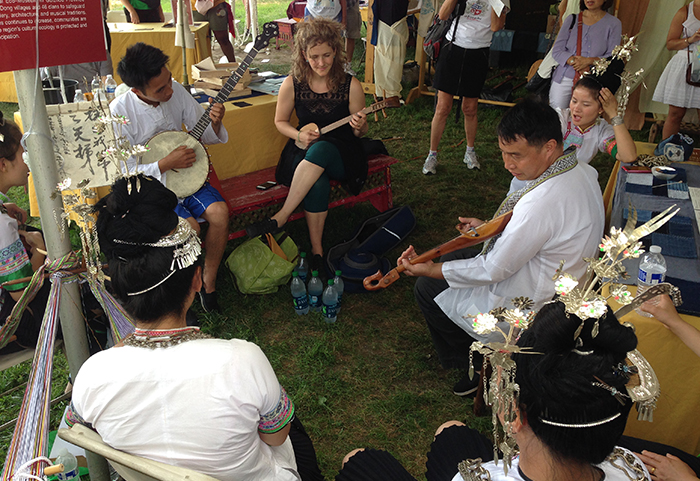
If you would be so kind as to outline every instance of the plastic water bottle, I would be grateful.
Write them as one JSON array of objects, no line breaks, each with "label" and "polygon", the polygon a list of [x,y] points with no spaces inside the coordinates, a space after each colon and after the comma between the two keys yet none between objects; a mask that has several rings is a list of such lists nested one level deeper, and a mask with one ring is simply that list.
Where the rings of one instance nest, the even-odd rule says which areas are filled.
[{"label": "plastic water bottle", "polygon": [[300,255],[300,259],[296,269],[298,273],[299,277],[303,283],[307,283],[308,273],[308,262],[306,259],[306,253],[301,251]]},{"label": "plastic water bottle", "polygon": [[97,75],[95,75],[91,83],[91,91],[95,100],[99,102],[106,99],[102,86],[101,78]]},{"label": "plastic water bottle", "polygon": [[291,290],[295,311],[297,315],[304,315],[309,313],[309,300],[307,294],[305,285],[300,278],[297,271],[292,272]]},{"label": "plastic water bottle", "polygon": [[[654,245],[650,247],[649,252],[645,253],[640,260],[637,284],[637,296],[644,292],[651,286],[664,282],[667,268],[665,260],[661,253],[661,247]],[[639,315],[646,317],[652,317],[652,315],[637,308],[636,311]]]},{"label": "plastic water bottle", "polygon": [[335,323],[337,319],[338,297],[338,293],[334,285],[334,281],[332,279],[328,281],[328,287],[324,290],[322,299],[323,303],[323,313],[326,323]]},{"label": "plastic water bottle", "polygon": [[73,102],[75,103],[84,101],[84,96],[81,90],[82,89],[76,89],[74,95]]},{"label": "plastic water bottle", "polygon": [[117,86],[116,82],[111,74],[108,74],[104,84],[105,88],[105,92],[107,100],[111,102],[115,97],[115,91]]},{"label": "plastic water bottle", "polygon": [[335,276],[333,280],[334,284],[337,294],[338,298],[337,307],[337,313],[340,313],[342,304],[342,298],[344,290],[344,282],[342,279],[342,270],[335,270]]},{"label": "plastic water bottle", "polygon": [[308,288],[309,306],[312,312],[320,312],[322,307],[323,284],[321,280],[318,276],[318,271],[313,270],[312,273],[312,277],[308,284]]},{"label": "plastic water bottle", "polygon": [[57,474],[58,479],[62,481],[80,481],[80,477],[78,473],[78,465],[76,457],[66,449],[62,448],[58,453],[55,463],[64,465],[64,469],[62,473]]}]

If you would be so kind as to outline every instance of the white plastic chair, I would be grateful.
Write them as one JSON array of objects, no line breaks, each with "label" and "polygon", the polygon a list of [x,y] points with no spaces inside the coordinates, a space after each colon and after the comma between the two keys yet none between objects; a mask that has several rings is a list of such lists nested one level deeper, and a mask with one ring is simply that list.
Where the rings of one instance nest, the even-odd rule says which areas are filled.
[{"label": "white plastic chair", "polygon": [[185,468],[177,467],[129,454],[113,448],[105,443],[98,433],[80,424],[75,424],[71,429],[61,429],[57,432],[59,437],[86,450],[93,452],[107,459],[117,472],[127,481],[217,481],[216,478]]}]

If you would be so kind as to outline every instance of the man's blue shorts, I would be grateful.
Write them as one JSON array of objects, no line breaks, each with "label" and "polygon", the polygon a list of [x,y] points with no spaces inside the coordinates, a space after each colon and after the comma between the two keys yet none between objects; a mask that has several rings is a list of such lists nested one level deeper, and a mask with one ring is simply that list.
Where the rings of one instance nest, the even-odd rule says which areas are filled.
[{"label": "man's blue shorts", "polygon": [[174,211],[181,217],[186,219],[190,217],[199,218],[211,204],[221,201],[226,202],[218,190],[213,187],[206,181],[205,184],[195,193],[183,199],[179,199],[179,202]]}]

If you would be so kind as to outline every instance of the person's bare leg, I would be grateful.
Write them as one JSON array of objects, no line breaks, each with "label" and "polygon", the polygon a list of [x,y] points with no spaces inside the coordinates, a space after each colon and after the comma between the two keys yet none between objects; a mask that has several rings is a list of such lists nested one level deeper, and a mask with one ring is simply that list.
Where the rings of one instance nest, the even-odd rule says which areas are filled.
[{"label": "person's bare leg", "polygon": [[[663,127],[663,140],[679,132],[681,123],[684,116],[686,112],[686,108],[669,105],[669,112]],[[700,116],[700,109],[699,114]]]},{"label": "person's bare leg", "polygon": [[445,128],[446,122],[452,107],[453,97],[451,94],[441,91],[437,91],[438,99],[433,118],[431,122],[430,149],[432,151],[437,151],[442,136]]},{"label": "person's bare leg", "polygon": [[307,225],[309,231],[309,235],[312,248],[312,254],[317,254],[323,257],[323,251],[322,240],[325,223],[328,213],[328,211],[312,213],[307,211],[305,213]]},{"label": "person's bare leg", "polygon": [[221,31],[214,31],[214,34],[221,48],[222,52],[227,58],[229,63],[235,62],[235,55],[233,46],[230,41],[229,36],[228,30],[223,30]]},{"label": "person's bare leg", "polygon": [[209,225],[204,241],[205,256],[204,260],[203,279],[205,292],[210,293],[216,291],[216,281],[218,269],[223,256],[228,238],[229,211],[226,202],[215,202],[210,205],[202,215]]},{"label": "person's bare leg", "polygon": [[464,123],[467,142],[467,147],[474,147],[477,130],[477,118],[478,98],[463,98],[462,103],[462,110],[464,117]]},{"label": "person's bare leg", "polygon": [[279,227],[283,226],[294,211],[306,196],[311,188],[324,172],[323,168],[306,160],[302,160],[297,167],[294,173],[289,192],[281,210],[271,217],[275,221]]},{"label": "person's bare leg", "polygon": [[194,217],[188,217],[186,219],[192,228],[197,234],[199,236],[201,231],[201,227],[197,221]]}]

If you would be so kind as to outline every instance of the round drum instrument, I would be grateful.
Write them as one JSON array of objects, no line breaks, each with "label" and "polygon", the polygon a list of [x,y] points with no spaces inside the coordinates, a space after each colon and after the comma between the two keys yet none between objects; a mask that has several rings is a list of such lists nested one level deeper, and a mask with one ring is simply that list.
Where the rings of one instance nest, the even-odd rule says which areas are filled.
[{"label": "round drum instrument", "polygon": [[207,180],[209,169],[209,158],[207,150],[200,142],[188,133],[181,131],[166,131],[156,135],[149,140],[146,145],[149,150],[141,157],[141,164],[147,164],[157,162],[168,155],[176,148],[183,145],[194,150],[197,158],[190,168],[170,169],[167,173],[165,186],[175,193],[178,198],[184,198],[197,192]]}]

